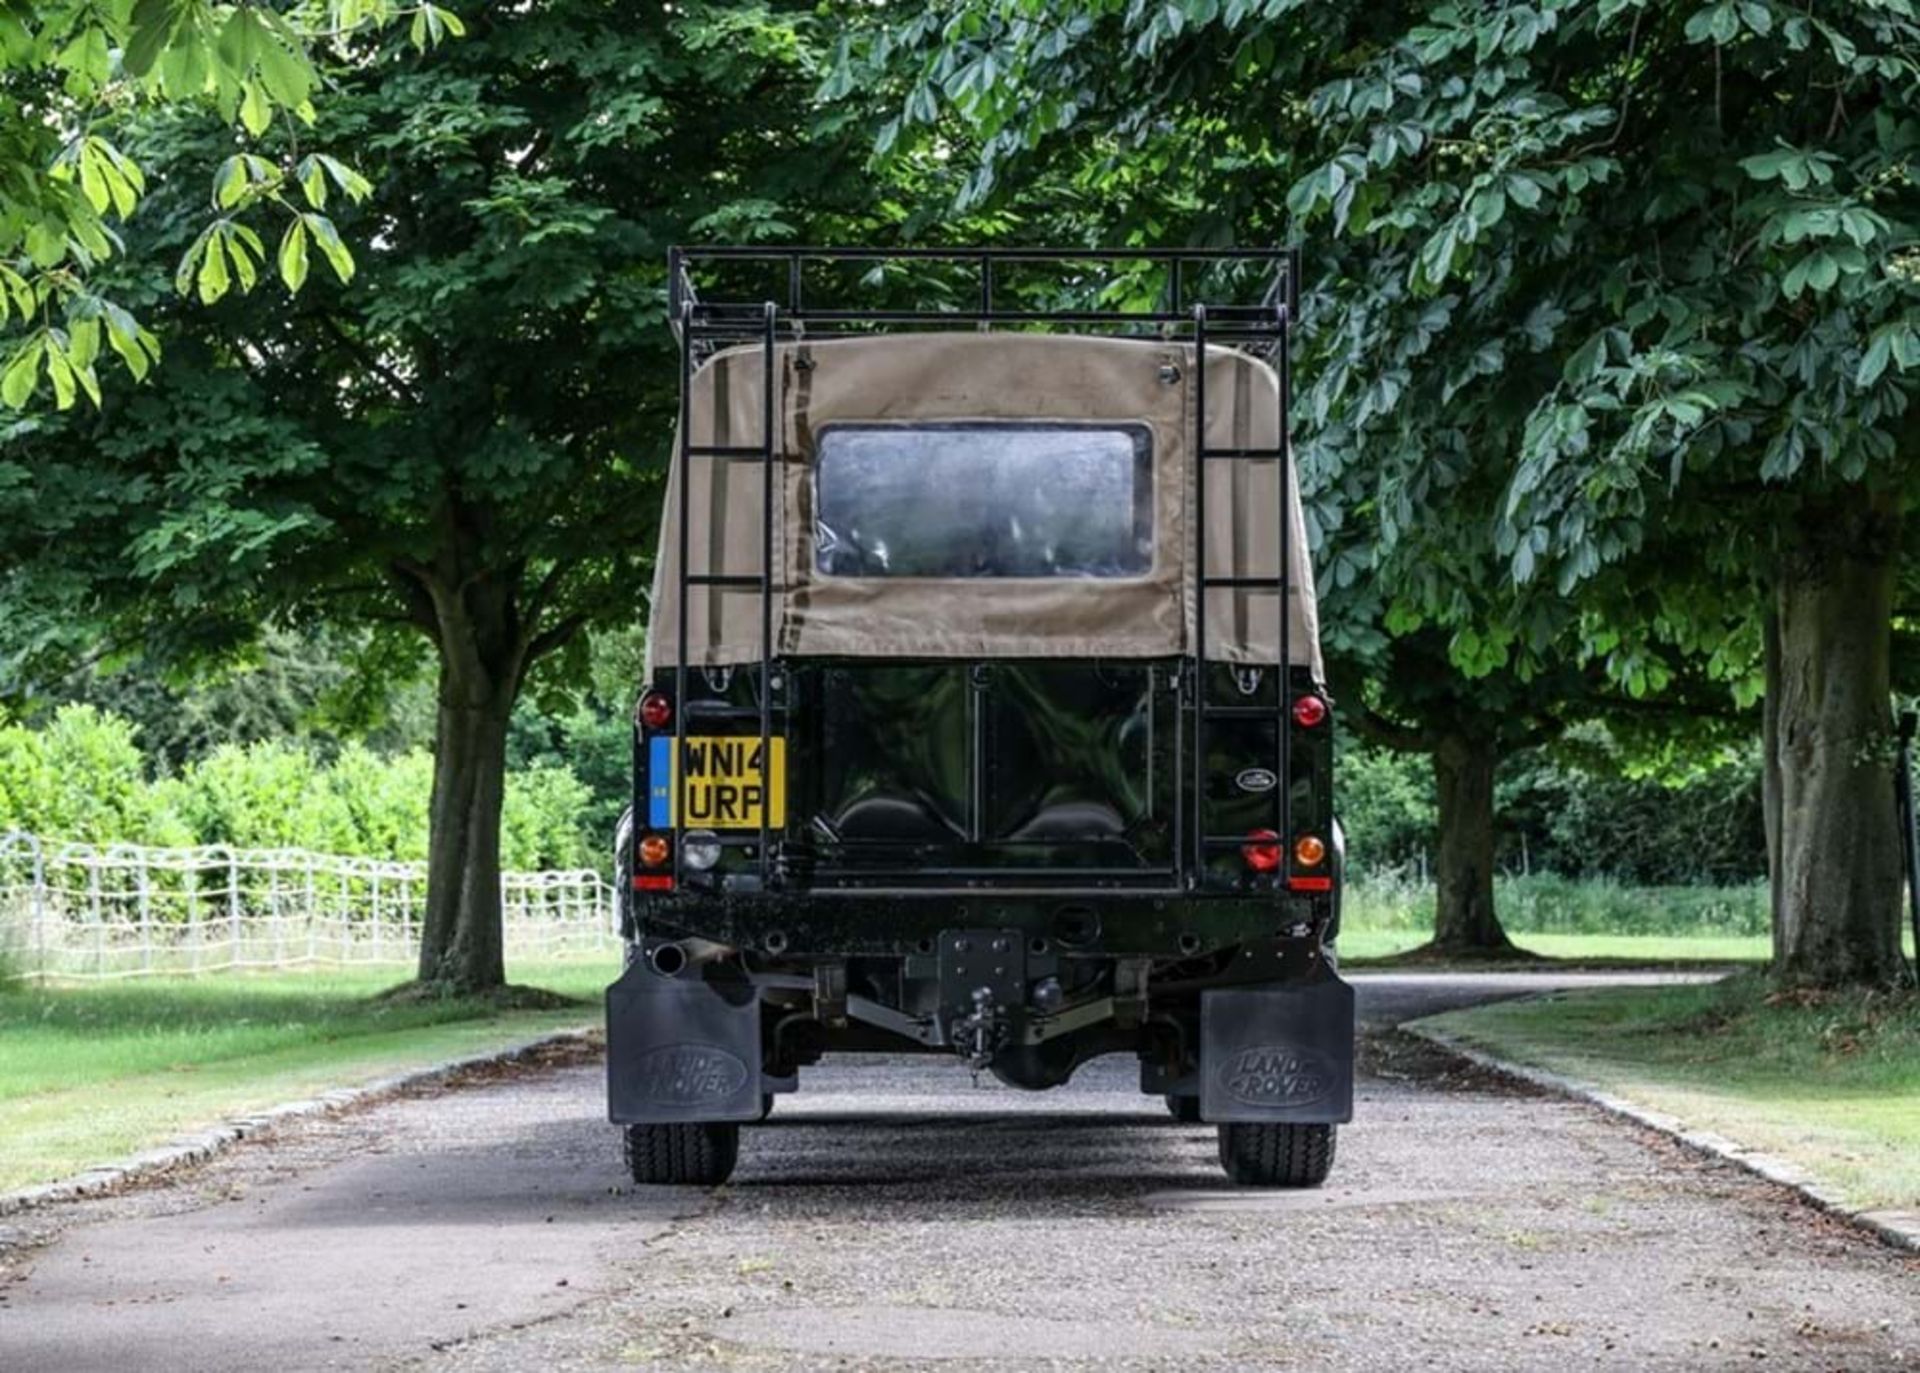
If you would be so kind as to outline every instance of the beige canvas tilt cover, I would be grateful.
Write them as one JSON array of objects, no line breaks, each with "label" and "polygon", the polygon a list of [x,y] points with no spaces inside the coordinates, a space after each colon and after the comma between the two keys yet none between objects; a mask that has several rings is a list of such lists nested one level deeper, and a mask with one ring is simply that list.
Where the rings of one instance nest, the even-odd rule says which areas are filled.
[{"label": "beige canvas tilt cover", "polygon": [[[775,359],[778,489],[775,493],[773,631],[774,656],[985,658],[1149,658],[1190,654],[1196,597],[1189,521],[1193,504],[1194,348],[1188,344],[1030,333],[927,332],[779,344]],[[1151,435],[1153,554],[1149,571],[1138,577],[844,577],[816,572],[813,464],[821,428],[843,422],[910,424],[931,421],[1092,421],[1146,425]],[[672,667],[680,625],[676,591],[679,483],[690,480],[690,563],[693,574],[758,575],[761,555],[762,464],[759,458],[694,457],[687,472],[676,446],[656,567],[648,653],[650,678]],[[1210,576],[1273,577],[1278,567],[1279,466],[1273,459],[1207,462],[1207,557]],[[694,446],[761,446],[763,351],[753,345],[718,354],[696,372],[688,401]],[[1206,381],[1210,447],[1272,449],[1279,441],[1275,373],[1260,361],[1230,349],[1210,348]],[[687,661],[692,667],[757,663],[762,652],[758,588],[689,587]],[[1210,589],[1206,655],[1211,660],[1267,666],[1279,662],[1278,598],[1271,589]],[[1321,677],[1313,577],[1295,481],[1291,505],[1290,656]]]}]

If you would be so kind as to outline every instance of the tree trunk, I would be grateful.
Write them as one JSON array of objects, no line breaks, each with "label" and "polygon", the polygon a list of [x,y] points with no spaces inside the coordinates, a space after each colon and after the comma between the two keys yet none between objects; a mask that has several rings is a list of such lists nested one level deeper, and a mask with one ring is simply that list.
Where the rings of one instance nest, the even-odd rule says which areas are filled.
[{"label": "tree trunk", "polygon": [[1900,974],[1899,930],[1901,861],[1894,791],[1890,677],[1891,615],[1896,573],[1897,507],[1856,485],[1833,497],[1802,503],[1796,540],[1781,561],[1776,600],[1778,646],[1768,663],[1769,771],[1777,776],[1777,860],[1774,870],[1775,975],[1789,982],[1826,986],[1892,983]]},{"label": "tree trunk", "polygon": [[1443,735],[1433,753],[1438,819],[1436,924],[1432,946],[1438,952],[1507,952],[1513,948],[1495,913],[1493,886],[1495,843],[1494,779],[1499,755],[1492,741],[1455,734]]},{"label": "tree trunk", "polygon": [[1763,631],[1765,694],[1763,700],[1763,740],[1762,808],[1774,963],[1778,965],[1783,955],[1782,943],[1781,818],[1782,778],[1779,747],[1780,731],[1779,693],[1776,687],[1781,675],[1780,623],[1776,608],[1770,607],[1765,617]]},{"label": "tree trunk", "polygon": [[439,668],[434,779],[431,802],[427,890],[418,969],[419,982],[463,993],[491,991],[505,985],[500,872],[500,831],[504,790],[508,723],[528,664],[541,648],[539,640],[529,640],[517,602],[518,570],[506,576],[471,568],[469,532],[456,511],[449,517],[450,538],[433,566],[410,564],[401,569],[413,586],[415,613],[436,644]]},{"label": "tree trunk", "polygon": [[489,689],[489,684],[464,682],[456,668],[444,661],[441,666],[429,840],[428,875],[418,980],[465,993],[490,990],[505,985],[500,870],[500,833],[506,762],[506,739],[514,692]]}]

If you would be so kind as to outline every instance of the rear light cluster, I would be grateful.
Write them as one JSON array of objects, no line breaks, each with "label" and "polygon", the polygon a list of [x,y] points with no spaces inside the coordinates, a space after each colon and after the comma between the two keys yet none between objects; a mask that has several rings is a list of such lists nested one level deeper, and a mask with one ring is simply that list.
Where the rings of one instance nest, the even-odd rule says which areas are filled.
[{"label": "rear light cluster", "polygon": [[1249,868],[1258,873],[1272,873],[1280,867],[1282,850],[1277,833],[1269,829],[1258,829],[1251,832],[1242,848],[1243,857]]},{"label": "rear light cluster", "polygon": [[666,695],[658,691],[649,691],[641,699],[637,712],[639,722],[647,729],[656,731],[664,729],[671,723],[673,716],[672,703]]},{"label": "rear light cluster", "polygon": [[632,878],[633,888],[642,891],[671,891],[675,885],[672,873],[658,870],[668,867],[672,858],[672,844],[668,838],[655,832],[641,836],[636,849],[636,857],[641,868],[655,871],[637,871]]},{"label": "rear light cluster", "polygon": [[[1327,843],[1318,835],[1306,834],[1295,837],[1287,877],[1288,889],[1299,892],[1326,892],[1332,890],[1333,878],[1325,867],[1329,854]],[[1290,710],[1293,723],[1299,730],[1312,731],[1327,725],[1330,715],[1329,705],[1323,696],[1310,692],[1295,698]],[[1280,867],[1281,854],[1278,836],[1264,830],[1257,837],[1264,841],[1256,859],[1256,846],[1250,842],[1245,851],[1249,866],[1259,872],[1274,872]]]},{"label": "rear light cluster", "polygon": [[[632,878],[632,886],[639,891],[672,891],[676,882],[672,872],[673,844],[669,836],[649,832],[639,839],[635,851],[638,867]],[[641,698],[635,710],[635,722],[645,730],[657,733],[672,725],[674,713],[671,698],[657,690],[649,690]]]},{"label": "rear light cluster", "polygon": [[[1318,835],[1307,834],[1295,839],[1292,851],[1292,866],[1288,876],[1288,887],[1296,891],[1319,892],[1332,891],[1332,876],[1324,871],[1313,871],[1323,867],[1328,857],[1327,845]],[[1277,833],[1269,828],[1251,831],[1242,848],[1243,859],[1251,871],[1261,874],[1277,873],[1282,864],[1283,846]]]}]

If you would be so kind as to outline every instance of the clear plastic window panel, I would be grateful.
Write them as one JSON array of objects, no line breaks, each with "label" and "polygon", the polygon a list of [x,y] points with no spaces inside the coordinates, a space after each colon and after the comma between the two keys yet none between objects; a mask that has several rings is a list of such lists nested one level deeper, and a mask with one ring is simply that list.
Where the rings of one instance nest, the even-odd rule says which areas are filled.
[{"label": "clear plastic window panel", "polygon": [[830,425],[820,432],[816,462],[816,570],[823,575],[862,578],[1122,578],[1146,575],[1153,559],[1151,439],[1143,425],[1072,426],[1052,424],[958,423],[917,425]]}]

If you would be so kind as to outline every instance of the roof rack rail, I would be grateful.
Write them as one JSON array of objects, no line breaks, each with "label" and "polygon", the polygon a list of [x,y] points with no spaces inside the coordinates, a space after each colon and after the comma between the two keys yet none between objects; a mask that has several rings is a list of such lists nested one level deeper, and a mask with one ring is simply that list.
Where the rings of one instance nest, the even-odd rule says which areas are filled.
[{"label": "roof rack rail", "polygon": [[[767,304],[778,306],[778,330],[784,338],[876,331],[889,328],[1040,327],[1134,337],[1192,338],[1195,305],[1206,305],[1207,340],[1271,358],[1298,308],[1299,250],[1279,247],[1235,249],[901,248],[731,245],[674,247],[669,252],[669,317],[677,331],[689,315],[699,328],[703,353],[732,342],[759,342]],[[955,303],[942,308],[821,301],[817,282],[809,299],[808,268],[865,263],[872,271],[949,269],[940,285]],[[1120,280],[1124,265],[1159,274],[1158,291],[1150,308],[1104,308],[1086,304]],[[1198,275],[1223,266],[1250,273],[1259,289],[1257,304],[1210,300],[1195,287]],[[705,297],[696,286],[696,272],[728,269],[758,272],[760,289],[747,295]],[[1069,283],[1071,289],[1038,290],[1010,280],[1012,268],[1046,266],[1108,269]],[[912,295],[910,276],[902,293]],[[735,324],[740,338],[728,337]]]}]

